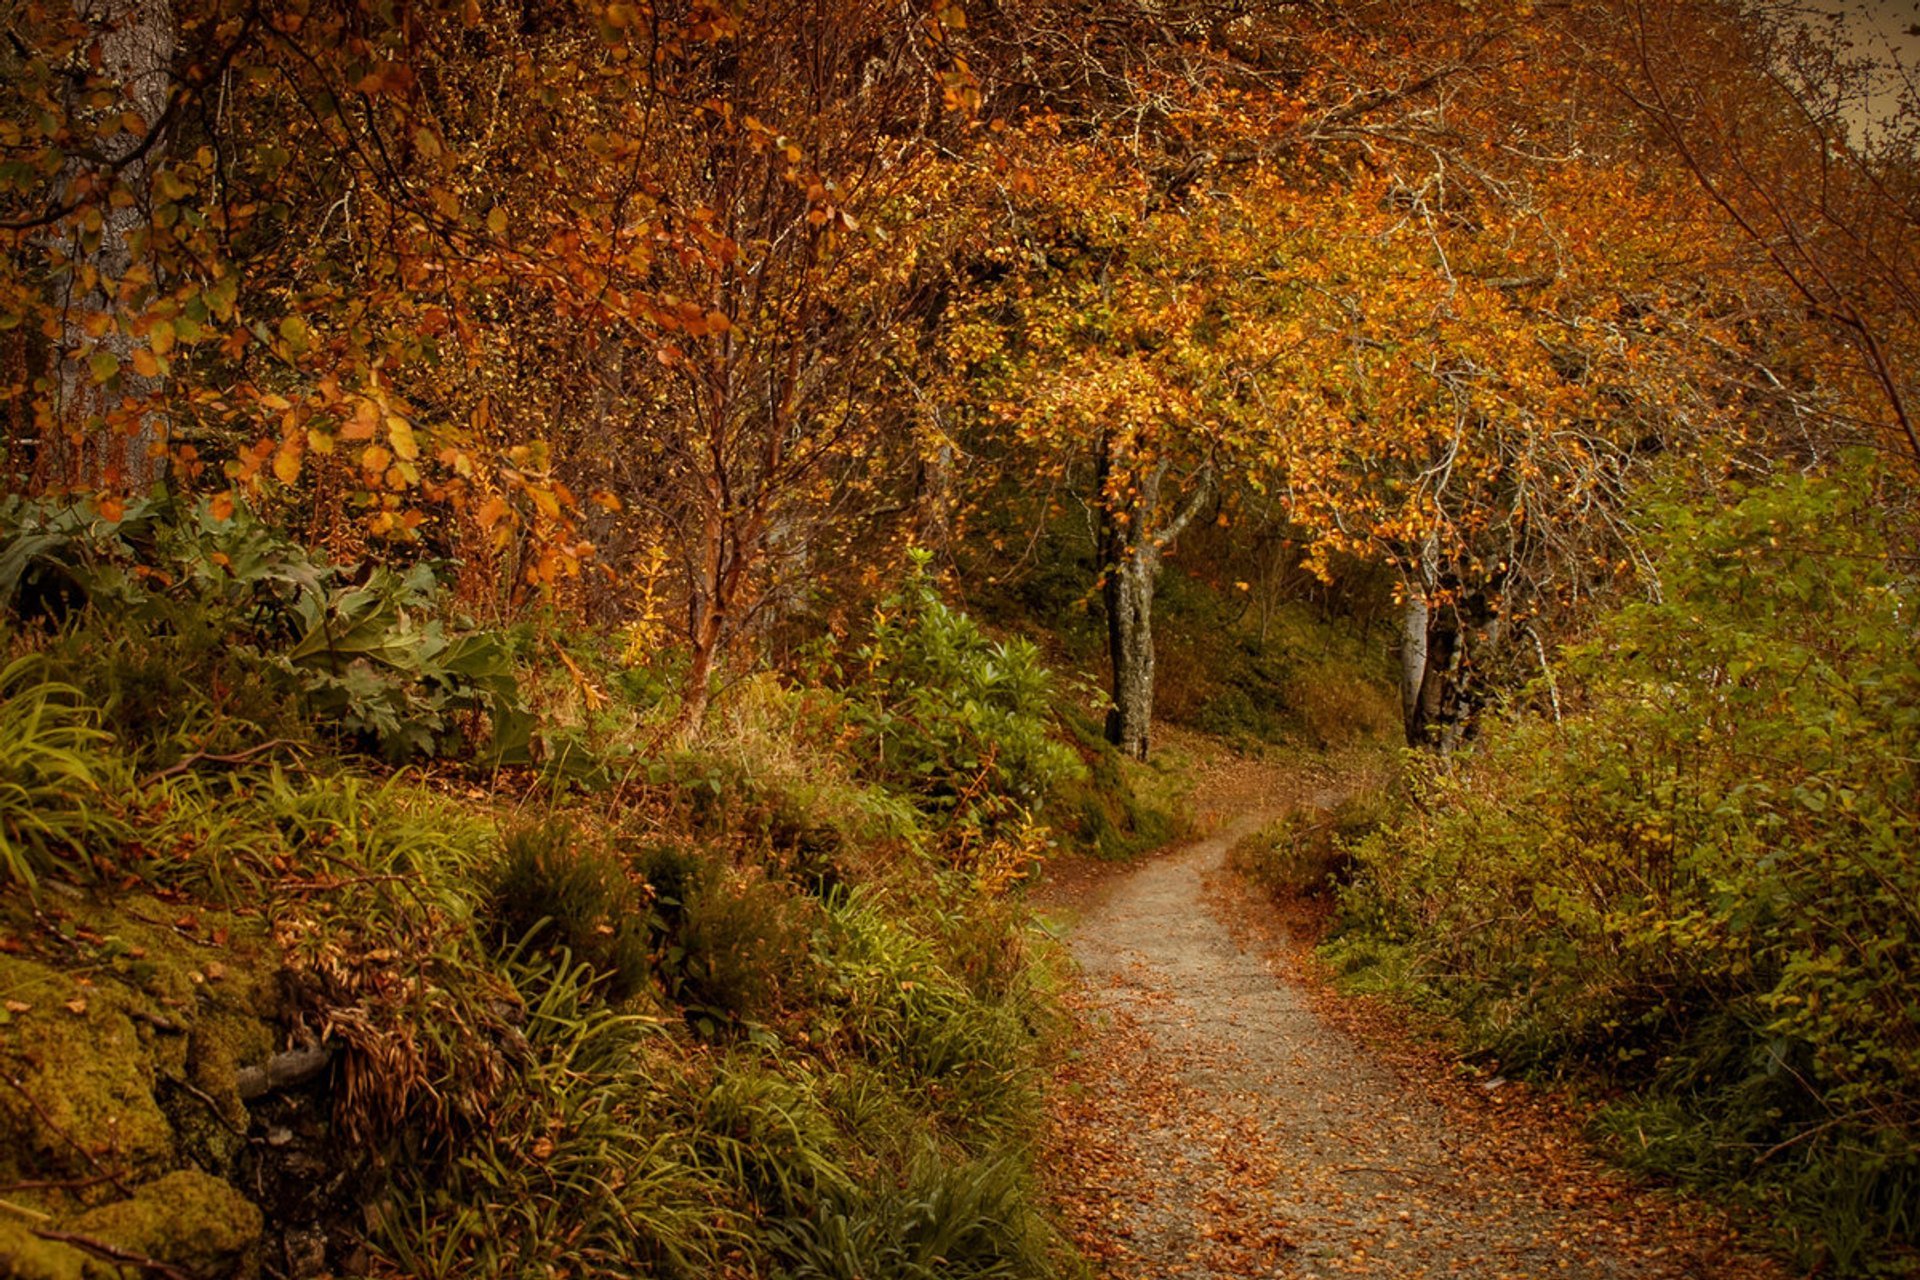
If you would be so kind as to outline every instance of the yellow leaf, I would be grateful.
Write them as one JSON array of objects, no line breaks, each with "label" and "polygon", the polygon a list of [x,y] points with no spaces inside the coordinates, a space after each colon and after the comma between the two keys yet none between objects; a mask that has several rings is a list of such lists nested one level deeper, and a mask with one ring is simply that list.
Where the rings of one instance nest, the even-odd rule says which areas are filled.
[{"label": "yellow leaf", "polygon": [[273,460],[273,472],[282,484],[292,486],[300,476],[304,447],[303,437],[297,434],[288,436],[280,445]]},{"label": "yellow leaf", "polygon": [[176,329],[170,320],[158,320],[150,327],[147,336],[152,352],[157,356],[163,357],[170,353],[176,340]]},{"label": "yellow leaf", "polygon": [[418,445],[411,424],[405,419],[397,415],[389,414],[386,418],[387,432],[394,454],[403,459],[411,461],[419,457]]},{"label": "yellow leaf", "polygon": [[210,501],[209,510],[213,518],[218,521],[224,521],[233,517],[235,510],[235,502],[231,492],[224,492],[214,496]]},{"label": "yellow leaf", "polygon": [[508,225],[508,218],[504,207],[496,206],[488,215],[487,224],[490,232],[496,235],[502,235],[506,232]]},{"label": "yellow leaf", "polygon": [[380,474],[385,472],[392,460],[392,456],[388,449],[378,444],[368,446],[363,452],[360,460],[362,468],[369,473]]}]

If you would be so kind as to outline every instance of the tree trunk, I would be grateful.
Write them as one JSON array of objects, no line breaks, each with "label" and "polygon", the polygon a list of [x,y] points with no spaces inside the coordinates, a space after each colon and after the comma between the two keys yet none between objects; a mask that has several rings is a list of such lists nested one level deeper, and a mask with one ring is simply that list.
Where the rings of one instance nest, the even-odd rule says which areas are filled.
[{"label": "tree trunk", "polygon": [[1400,688],[1403,716],[1403,726],[1409,745],[1418,745],[1418,726],[1421,694],[1427,673],[1431,608],[1424,590],[1410,589],[1403,607],[1400,653],[1401,673]]},{"label": "tree trunk", "polygon": [[1438,708],[1440,691],[1437,667],[1443,667],[1446,660],[1435,661],[1433,596],[1439,583],[1438,536],[1430,532],[1423,542],[1413,580],[1407,583],[1402,619],[1400,654],[1401,671],[1400,688],[1405,739],[1410,747],[1430,746],[1428,729]]},{"label": "tree trunk", "polygon": [[1140,476],[1125,504],[1116,503],[1113,471],[1115,442],[1110,436],[1102,442],[1098,472],[1101,554],[1104,599],[1108,618],[1111,702],[1106,725],[1106,739],[1130,758],[1145,760],[1149,752],[1154,683],[1153,600],[1163,554],[1200,510],[1210,493],[1210,472],[1202,469],[1195,489],[1175,517],[1163,528],[1152,527],[1169,464],[1161,460]]},{"label": "tree trunk", "polygon": [[677,740],[690,736],[703,722],[710,699],[713,674],[726,641],[734,575],[729,559],[729,539],[726,517],[716,492],[710,492],[703,519],[701,557],[691,576],[689,596],[689,628],[690,668],[683,684],[681,706],[667,730],[667,737]]},{"label": "tree trunk", "polygon": [[[138,341],[122,328],[120,285],[133,265],[134,242],[144,217],[144,191],[152,167],[162,154],[162,140],[147,145],[145,134],[122,133],[106,146],[108,164],[119,166],[113,185],[135,195],[134,201],[99,200],[102,222],[96,246],[87,247],[76,218],[61,247],[77,276],[91,271],[92,285],[82,291],[76,284],[68,300],[59,383],[59,421],[65,437],[47,442],[48,478],[55,487],[144,491],[163,476],[166,421],[156,406],[163,379],[138,373],[132,363]],[[76,11],[96,32],[101,73],[118,82],[119,98],[109,110],[136,113],[149,130],[158,127],[170,97],[176,35],[169,0],[78,0]],[[88,333],[88,317],[105,315],[111,321],[97,339]],[[108,369],[106,357],[118,371],[103,379],[96,374]],[[76,102],[76,115],[89,110]]]},{"label": "tree trunk", "polygon": [[1155,656],[1151,620],[1158,557],[1146,558],[1135,554],[1108,568],[1104,590],[1109,626],[1109,648],[1112,666],[1111,701],[1106,727],[1107,739],[1128,757],[1143,760],[1148,756],[1153,698]]}]

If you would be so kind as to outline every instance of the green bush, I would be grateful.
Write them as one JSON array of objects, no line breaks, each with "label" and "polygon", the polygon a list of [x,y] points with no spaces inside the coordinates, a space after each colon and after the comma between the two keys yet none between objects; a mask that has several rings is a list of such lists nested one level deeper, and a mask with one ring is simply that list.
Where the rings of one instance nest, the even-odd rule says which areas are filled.
[{"label": "green bush", "polygon": [[857,655],[865,670],[853,688],[847,715],[860,732],[855,746],[871,778],[906,792],[949,825],[990,833],[1031,816],[1063,781],[1085,774],[1078,756],[1050,734],[1050,677],[1031,641],[992,641],[970,618],[942,603],[924,552],[915,552],[908,580],[876,613],[870,639]]},{"label": "green bush", "polygon": [[1806,1257],[1849,1270],[1920,1263],[1920,907],[1920,647],[1914,638],[1920,591],[1891,554],[1897,543],[1865,480],[1782,477],[1715,511],[1658,510],[1660,600],[1626,607],[1566,660],[1564,725],[1520,717],[1490,727],[1480,753],[1454,772],[1436,766],[1421,782],[1416,813],[1360,846],[1360,869],[1346,902],[1353,952],[1395,944],[1480,1043],[1515,1066],[1595,1066],[1637,1092],[1612,1120],[1629,1157],[1655,1168],[1747,1189],[1778,1207]]}]

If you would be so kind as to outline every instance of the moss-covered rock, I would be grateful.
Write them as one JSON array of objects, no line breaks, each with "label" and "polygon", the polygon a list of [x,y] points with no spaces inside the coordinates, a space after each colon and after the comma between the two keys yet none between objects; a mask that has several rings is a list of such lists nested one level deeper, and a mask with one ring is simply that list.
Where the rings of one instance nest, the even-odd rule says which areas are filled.
[{"label": "moss-covered rock", "polygon": [[[214,1275],[247,1271],[244,1256],[261,1233],[260,1213],[216,1174],[232,1174],[241,1162],[250,1118],[236,1086],[241,1068],[261,1064],[273,1054],[281,994],[279,954],[258,922],[204,910],[192,915],[148,895],[100,898],[74,896],[29,910],[23,899],[0,901],[0,932],[11,939],[0,966],[0,1182],[73,1182],[74,1186],[25,1189],[7,1198],[45,1222]],[[0,1275],[59,1278],[120,1275],[119,1269],[33,1233],[35,1218],[15,1213],[0,1232]],[[126,1199],[124,1186],[145,1183],[137,1195]]]},{"label": "moss-covered rock", "polygon": [[11,1085],[0,1092],[0,1167],[14,1177],[65,1178],[92,1174],[94,1164],[75,1147],[81,1143],[99,1159],[119,1169],[152,1170],[163,1166],[173,1152],[173,1130],[155,1100],[153,1060],[132,1020],[109,993],[84,986],[48,965],[19,957],[0,956],[0,994],[13,1003],[8,1024],[0,1028],[0,1065]]},{"label": "moss-covered rock", "polygon": [[132,1198],[101,1206],[74,1219],[62,1229],[147,1255],[205,1276],[249,1275],[258,1268],[252,1254],[264,1228],[260,1210],[225,1181],[193,1170],[179,1170],[138,1188]]},{"label": "moss-covered rock", "polygon": [[94,1280],[95,1276],[109,1273],[94,1264],[90,1256],[71,1246],[35,1236],[31,1225],[0,1214],[0,1274],[18,1280]]}]

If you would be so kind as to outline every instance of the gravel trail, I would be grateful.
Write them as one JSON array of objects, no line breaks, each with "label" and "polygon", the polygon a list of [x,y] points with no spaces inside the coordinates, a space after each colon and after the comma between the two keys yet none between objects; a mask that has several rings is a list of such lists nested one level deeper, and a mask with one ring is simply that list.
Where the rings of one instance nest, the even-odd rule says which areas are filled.
[{"label": "gravel trail", "polygon": [[1742,1252],[1724,1220],[1703,1206],[1636,1186],[1588,1153],[1572,1120],[1522,1086],[1462,1079],[1430,1048],[1393,1053],[1354,1035],[1265,908],[1223,870],[1230,844],[1292,804],[1330,805],[1350,783],[1338,777],[1248,769],[1217,803],[1211,833],[1150,861],[1085,881],[1072,894],[1071,948],[1085,978],[1078,996],[1086,1038],[1057,1081],[1051,1163],[1059,1216],[1103,1278],[1380,1276],[1541,1277],[1775,1277],[1784,1273]]}]

